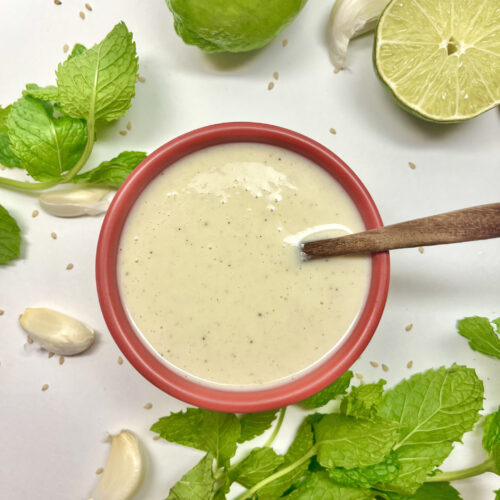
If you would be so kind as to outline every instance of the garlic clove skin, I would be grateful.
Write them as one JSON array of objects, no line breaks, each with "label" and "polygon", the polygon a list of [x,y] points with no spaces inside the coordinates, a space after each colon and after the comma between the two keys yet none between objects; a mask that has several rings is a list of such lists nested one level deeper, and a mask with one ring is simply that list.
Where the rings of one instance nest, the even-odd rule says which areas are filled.
[{"label": "garlic clove skin", "polygon": [[330,18],[329,35],[329,51],[332,62],[336,70],[340,70],[346,68],[346,60],[347,50],[350,39],[368,32],[375,28],[380,16],[390,0],[336,0],[331,12]]},{"label": "garlic clove skin", "polygon": [[19,322],[22,328],[28,333],[30,338],[41,345],[50,352],[65,356],[78,354],[88,349],[93,343],[95,339],[95,334],[94,330],[77,320],[65,314],[46,308],[27,308],[19,318]]},{"label": "garlic clove skin", "polygon": [[44,193],[39,196],[39,202],[44,211],[52,215],[60,217],[75,217],[87,215],[95,216],[105,213],[110,204],[110,200],[104,197],[111,191],[109,189],[95,188],[82,189],[76,188],[66,189],[55,190]]},{"label": "garlic clove skin", "polygon": [[146,457],[144,449],[135,434],[129,430],[123,430],[118,434],[109,436],[111,443],[111,449],[103,472],[97,485],[92,494],[90,500],[131,500],[141,487],[144,478],[146,466]]}]

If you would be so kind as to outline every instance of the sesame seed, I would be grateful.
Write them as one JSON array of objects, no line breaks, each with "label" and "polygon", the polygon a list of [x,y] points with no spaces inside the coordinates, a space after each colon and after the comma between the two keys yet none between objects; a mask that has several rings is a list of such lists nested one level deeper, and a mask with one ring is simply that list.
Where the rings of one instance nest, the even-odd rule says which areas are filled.
[{"label": "sesame seed", "polygon": [[127,130],[122,130],[119,132],[121,134],[119,135],[126,136],[128,132]]},{"label": "sesame seed", "polygon": [[379,365],[379,363],[375,361],[370,361],[371,366],[375,368],[377,368]]},{"label": "sesame seed", "polygon": [[103,473],[104,469],[101,467],[99,467],[96,471],[96,475],[99,475]]},{"label": "sesame seed", "polygon": [[334,74],[338,74],[340,71],[340,69],[336,67],[335,67],[333,71]]},{"label": "sesame seed", "polygon": [[54,353],[53,352],[49,352],[48,355],[48,357],[49,359],[53,357],[54,355]]},{"label": "sesame seed", "polygon": [[29,344],[33,344],[34,342],[32,338],[28,336],[27,339],[27,343]]},{"label": "sesame seed", "polygon": [[39,211],[37,210],[33,210],[32,215],[33,218],[37,217],[39,215]]},{"label": "sesame seed", "polygon": [[413,324],[408,324],[405,328],[406,331],[408,332],[412,330],[413,326]]},{"label": "sesame seed", "polygon": [[72,270],[74,267],[75,266],[71,263],[68,263],[66,267],[66,270]]},{"label": "sesame seed", "polygon": [[359,373],[355,373],[356,378],[359,378],[357,379],[362,380],[363,378],[363,374]]},{"label": "sesame seed", "polygon": [[0,309],[0,316],[4,315],[4,310],[2,309]]},{"label": "sesame seed", "polygon": [[152,403],[147,403],[143,406],[145,407],[143,408],[148,410],[152,408],[153,407]]},{"label": "sesame seed", "polygon": [[285,47],[288,45],[288,40],[286,39],[285,38],[282,42],[282,46]]},{"label": "sesame seed", "polygon": [[57,234],[54,232],[51,233],[51,238],[55,240],[56,238],[57,240]]},{"label": "sesame seed", "polygon": [[85,13],[82,11],[80,11],[79,14],[80,18],[83,20],[85,19]]},{"label": "sesame seed", "polygon": [[272,90],[274,87],[274,82],[269,82],[268,85],[268,90]]},{"label": "sesame seed", "polygon": [[408,369],[411,369],[413,366],[413,361],[409,361],[406,366],[407,366]]},{"label": "sesame seed", "polygon": [[387,372],[389,371],[389,367],[385,364],[380,365],[382,366],[383,371]]},{"label": "sesame seed", "polygon": [[128,123],[127,121],[126,128],[129,132],[132,128],[132,125],[130,121]]},{"label": "sesame seed", "polygon": [[274,72],[273,74],[273,78],[276,80],[280,79],[279,78],[279,74],[278,72]]},{"label": "sesame seed", "polygon": [[140,75],[139,74],[138,78],[137,78],[139,82],[144,83],[146,82],[146,78],[144,76]]},{"label": "sesame seed", "polygon": [[41,391],[45,391],[48,390],[49,386],[48,384],[44,384],[41,389]]},{"label": "sesame seed", "polygon": [[59,365],[63,365],[65,360],[64,356],[59,356]]},{"label": "sesame seed", "polygon": [[120,365],[124,364],[123,363],[123,359],[120,355],[117,360],[117,363]]},{"label": "sesame seed", "polygon": [[64,44],[63,47],[63,52],[66,53],[69,51],[69,46],[68,44]]},{"label": "sesame seed", "polygon": [[329,131],[332,135],[335,135],[336,133],[336,129],[332,128],[330,128]]},{"label": "sesame seed", "polygon": [[92,11],[92,8],[90,4],[89,3],[85,3],[85,7],[88,11]]},{"label": "sesame seed", "polygon": [[415,163],[411,162],[408,162],[410,168],[412,169],[416,169],[416,167]]},{"label": "sesame seed", "polygon": [[62,4],[61,0],[54,0],[54,4],[56,5],[60,5]]},{"label": "sesame seed", "polygon": [[160,435],[156,435],[151,439],[155,440],[159,440],[161,436]]},{"label": "sesame seed", "polygon": [[422,255],[424,252],[424,247],[419,247],[418,250]]}]

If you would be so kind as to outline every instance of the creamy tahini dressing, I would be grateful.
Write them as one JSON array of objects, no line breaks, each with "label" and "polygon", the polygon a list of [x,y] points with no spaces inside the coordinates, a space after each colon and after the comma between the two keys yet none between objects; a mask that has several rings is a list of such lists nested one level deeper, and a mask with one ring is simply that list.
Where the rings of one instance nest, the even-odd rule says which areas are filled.
[{"label": "creamy tahini dressing", "polygon": [[118,268],[121,294],[131,320],[158,353],[173,366],[208,383],[248,386],[273,383],[294,376],[315,364],[336,346],[353,324],[363,304],[369,283],[370,261],[365,257],[345,257],[301,263],[297,243],[310,233],[321,230],[314,238],[364,230],[364,226],[352,201],[332,177],[307,159],[283,149],[268,145],[239,143],[212,147],[190,155],[168,168],[151,183],[138,199],[128,218],[121,238]]}]

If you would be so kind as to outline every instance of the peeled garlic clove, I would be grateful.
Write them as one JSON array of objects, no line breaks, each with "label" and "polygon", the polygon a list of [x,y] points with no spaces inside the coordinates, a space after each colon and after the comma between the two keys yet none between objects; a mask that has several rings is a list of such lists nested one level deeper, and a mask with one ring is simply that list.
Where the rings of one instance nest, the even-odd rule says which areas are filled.
[{"label": "peeled garlic clove", "polygon": [[331,59],[336,70],[344,69],[346,66],[346,58],[347,50],[350,39],[370,31],[375,28],[380,16],[390,0],[336,0],[330,15],[329,42],[329,50]]},{"label": "peeled garlic clove", "polygon": [[45,308],[27,308],[19,318],[19,322],[22,328],[28,333],[30,338],[41,345],[50,352],[64,356],[77,354],[82,352],[89,348],[93,343],[95,339],[95,332],[90,328],[76,319],[59,312]]},{"label": "peeled garlic clove", "polygon": [[80,189],[67,189],[55,190],[44,193],[39,196],[39,202],[41,207],[50,214],[60,217],[74,217],[86,215],[97,215],[105,213],[111,201],[104,198],[111,190],[98,188]]},{"label": "peeled garlic clove", "polygon": [[146,463],[145,453],[138,439],[132,431],[128,430],[122,430],[118,435],[110,435],[111,447],[109,455],[103,472],[90,500],[130,500],[139,490],[144,478]]}]

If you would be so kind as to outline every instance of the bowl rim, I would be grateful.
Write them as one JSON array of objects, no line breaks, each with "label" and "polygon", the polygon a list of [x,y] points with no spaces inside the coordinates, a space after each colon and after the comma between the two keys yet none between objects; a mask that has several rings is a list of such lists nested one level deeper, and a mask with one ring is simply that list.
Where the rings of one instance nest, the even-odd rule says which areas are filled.
[{"label": "bowl rim", "polygon": [[116,265],[123,226],[132,207],[144,189],[158,174],[184,156],[214,145],[239,142],[257,142],[285,148],[311,160],[329,173],[344,188],[355,204],[368,230],[382,226],[382,220],[374,202],[368,191],[356,174],[334,153],[313,139],[288,129],[268,124],[252,122],[226,122],[199,128],[183,134],[164,144],[146,158],[130,175],[115,195],[102,224],[97,247],[96,262],[96,282],[99,301],[104,319],[113,338],[124,355],[137,370],[149,381],[168,394],[187,403],[216,411],[245,413],[271,410],[298,402],[316,393],[341,376],[359,357],[370,341],[378,325],[386,303],[389,285],[390,265],[388,252],[372,255],[370,285],[365,303],[353,327],[340,346],[315,367],[297,378],[279,385],[258,389],[230,390],[201,384],[183,377],[160,361],[143,342],[130,323],[120,298]]}]

